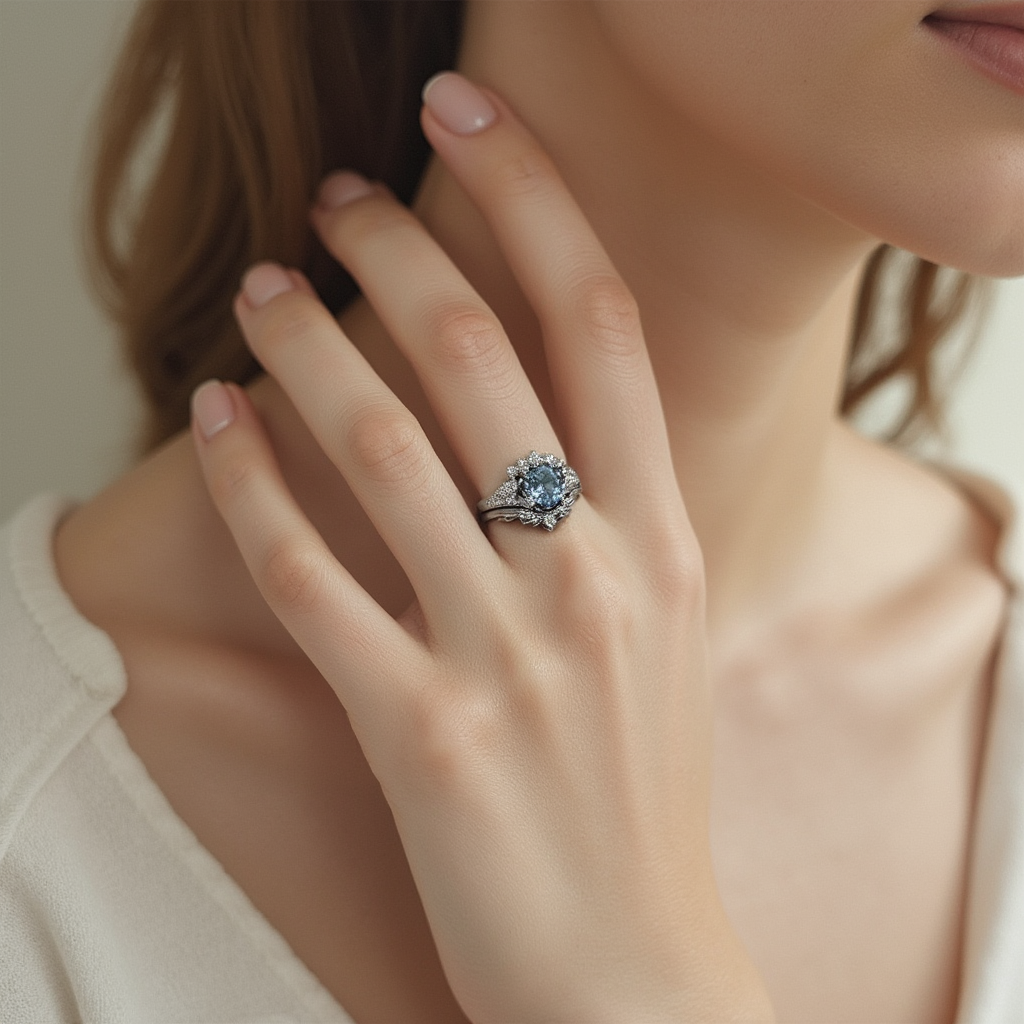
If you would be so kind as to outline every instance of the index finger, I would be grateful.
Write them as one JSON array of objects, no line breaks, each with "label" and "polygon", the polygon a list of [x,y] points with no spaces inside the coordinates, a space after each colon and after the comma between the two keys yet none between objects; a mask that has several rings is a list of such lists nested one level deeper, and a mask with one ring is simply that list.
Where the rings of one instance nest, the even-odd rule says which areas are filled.
[{"label": "index finger", "polygon": [[[591,499],[625,505],[635,519],[640,495],[652,496],[651,489],[664,480],[677,493],[666,429],[657,388],[644,341],[636,303],[550,157],[502,99],[489,90],[479,90],[497,115],[492,121],[472,120],[475,86],[454,72],[434,76],[425,86],[421,125],[430,142],[485,217],[541,325],[550,375],[564,431],[563,444]],[[457,121],[450,116],[453,109],[465,115]]]}]

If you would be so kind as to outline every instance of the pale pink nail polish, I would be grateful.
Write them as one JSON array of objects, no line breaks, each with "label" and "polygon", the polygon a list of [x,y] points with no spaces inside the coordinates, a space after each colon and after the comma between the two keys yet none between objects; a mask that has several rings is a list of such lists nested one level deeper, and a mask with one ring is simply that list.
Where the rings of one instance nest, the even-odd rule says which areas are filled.
[{"label": "pale pink nail polish", "polygon": [[211,379],[200,384],[192,394],[191,405],[193,415],[205,440],[209,440],[233,421],[235,417],[234,405],[229,391],[219,380]]},{"label": "pale pink nail polish", "polygon": [[247,271],[242,280],[242,290],[251,307],[258,308],[275,297],[294,288],[294,282],[281,266],[272,262],[257,263]]},{"label": "pale pink nail polish", "polygon": [[461,135],[475,134],[485,129],[496,120],[497,113],[490,102],[479,89],[463,76],[455,72],[441,72],[427,81],[422,92],[423,102],[437,119],[451,132]]},{"label": "pale pink nail polish", "polygon": [[321,183],[317,196],[317,204],[324,209],[334,209],[374,192],[373,186],[363,177],[354,172],[346,170],[332,173]]}]

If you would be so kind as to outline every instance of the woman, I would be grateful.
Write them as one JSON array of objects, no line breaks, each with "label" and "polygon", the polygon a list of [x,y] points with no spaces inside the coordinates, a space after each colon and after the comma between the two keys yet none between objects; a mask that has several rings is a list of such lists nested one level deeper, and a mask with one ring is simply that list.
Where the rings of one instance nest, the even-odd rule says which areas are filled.
[{"label": "woman", "polygon": [[[969,294],[918,265],[908,337],[887,369],[848,367],[851,334],[864,337],[885,242],[974,275],[1024,274],[1024,98],[1017,37],[1024,5],[906,3],[626,3],[415,5],[147,4],[110,97],[96,193],[102,244],[138,128],[168,75],[181,104],[125,259],[99,246],[155,407],[149,442],[165,442],[98,497],[78,507],[44,495],[6,528],[5,717],[4,1019],[472,1021],[1010,1021],[1022,1015],[1023,789],[1021,607],[1001,558],[1009,521],[993,489],[855,435],[838,411],[898,369],[916,373],[915,413],[928,413],[931,352]],[[428,81],[420,124],[433,153],[421,178],[389,160],[386,140],[413,141],[401,114],[415,76]],[[182,395],[213,372],[248,384],[205,383],[192,395],[192,429],[182,430]],[[358,87],[380,101],[380,122],[359,126]]]}]

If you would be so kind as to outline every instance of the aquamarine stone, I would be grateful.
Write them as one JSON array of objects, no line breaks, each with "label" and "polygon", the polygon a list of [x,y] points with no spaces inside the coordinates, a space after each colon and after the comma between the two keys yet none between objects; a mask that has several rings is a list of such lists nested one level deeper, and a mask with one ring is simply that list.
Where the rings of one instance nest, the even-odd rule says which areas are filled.
[{"label": "aquamarine stone", "polygon": [[546,511],[554,508],[560,504],[564,496],[564,475],[560,468],[542,464],[526,471],[519,479],[519,493],[532,503],[535,507]]}]

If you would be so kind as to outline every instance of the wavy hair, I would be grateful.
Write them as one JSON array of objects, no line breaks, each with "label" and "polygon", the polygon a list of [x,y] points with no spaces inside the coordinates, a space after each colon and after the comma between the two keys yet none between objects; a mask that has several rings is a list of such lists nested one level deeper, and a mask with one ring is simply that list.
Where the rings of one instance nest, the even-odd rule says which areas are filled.
[{"label": "wavy hair", "polygon": [[[464,16],[464,0],[275,0],[142,0],[134,17],[99,111],[95,128],[84,242],[86,263],[94,294],[117,328],[127,363],[141,385],[147,412],[136,451],[148,452],[188,425],[190,393],[209,376],[246,383],[262,372],[243,342],[230,305],[245,267],[269,258],[303,269],[330,310],[339,313],[358,293],[354,280],[329,256],[308,226],[306,213],[321,177],[336,167],[349,167],[386,182],[403,202],[411,202],[430,153],[418,123],[421,84],[435,72],[456,66]],[[950,270],[882,244],[866,263],[853,327],[841,411],[847,415],[884,384],[900,379],[909,387],[904,409],[887,438],[906,442],[926,428],[941,430],[945,382],[936,357],[941,342],[990,291],[991,280]],[[155,137],[161,145],[141,184],[138,171]],[[895,283],[887,323],[882,329],[883,293]]]}]

